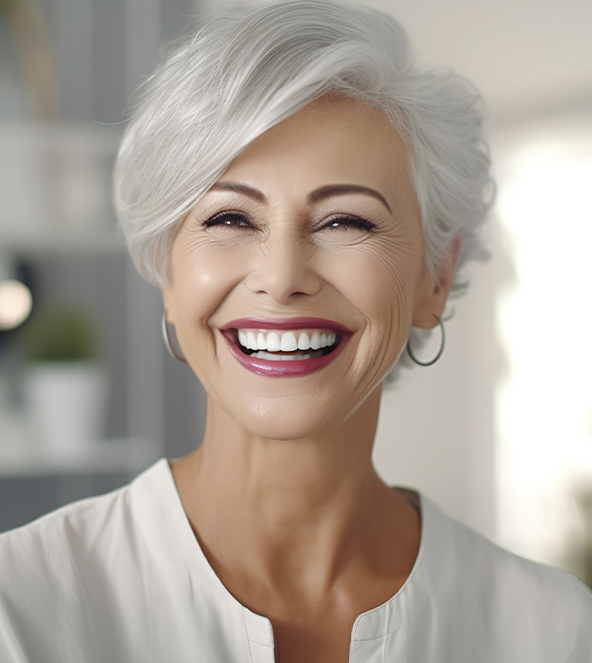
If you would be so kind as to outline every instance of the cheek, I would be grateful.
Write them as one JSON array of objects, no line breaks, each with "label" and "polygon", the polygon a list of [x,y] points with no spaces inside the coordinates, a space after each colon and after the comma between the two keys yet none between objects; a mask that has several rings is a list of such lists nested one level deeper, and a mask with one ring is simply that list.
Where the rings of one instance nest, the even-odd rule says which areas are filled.
[{"label": "cheek", "polygon": [[237,263],[235,255],[197,241],[190,242],[184,241],[174,246],[172,260],[177,310],[177,315],[181,320],[197,322],[197,319],[207,316],[218,306],[221,300],[237,280]]},{"label": "cheek", "polygon": [[332,284],[351,305],[356,308],[363,319],[361,340],[354,364],[373,375],[382,374],[392,367],[405,344],[411,320],[419,275],[421,271],[422,249],[416,242],[384,241],[361,245],[349,254],[346,261],[336,261]]},{"label": "cheek", "polygon": [[181,347],[191,366],[198,376],[203,372],[200,368],[202,364],[215,356],[215,341],[213,332],[208,323],[210,318],[236,284],[242,277],[236,254],[199,242],[180,241],[173,247],[172,264],[176,330]]},{"label": "cheek", "polygon": [[407,242],[378,241],[361,245],[347,255],[345,260],[339,258],[334,260],[335,265],[333,284],[360,312],[371,323],[391,324],[394,313],[407,319],[411,314],[418,275],[421,255],[416,246],[411,245]]}]

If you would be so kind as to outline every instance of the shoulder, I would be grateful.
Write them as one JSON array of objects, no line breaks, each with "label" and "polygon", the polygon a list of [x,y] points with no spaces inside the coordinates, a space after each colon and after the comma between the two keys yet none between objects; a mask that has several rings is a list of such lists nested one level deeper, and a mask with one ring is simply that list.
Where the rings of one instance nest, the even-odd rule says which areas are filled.
[{"label": "shoulder", "polygon": [[[125,523],[128,512],[129,486],[111,493],[75,502],[48,514],[25,526],[0,535],[0,660],[58,660],[50,652],[58,651],[63,660],[74,660],[78,656],[81,634],[85,629],[79,626],[88,622],[89,605],[105,588],[106,574],[102,572],[109,564],[108,552],[118,538],[127,536]],[[2,647],[11,651],[21,651],[23,658],[8,656]]]},{"label": "shoulder", "polygon": [[114,536],[125,517],[128,486],[108,494],[79,501],[56,510],[22,527],[0,534],[0,607],[12,593],[21,599],[28,595],[45,593],[48,600],[52,594],[63,592],[68,583],[75,581],[80,568],[89,562],[90,554],[97,539]]},{"label": "shoulder", "polygon": [[201,660],[200,639],[211,620],[213,586],[218,589],[205,564],[195,570],[196,542],[182,507],[166,459],[160,459],[128,485],[109,494],[80,501],[57,510],[26,526],[0,535],[0,661],[58,663],[75,662],[134,661],[139,650],[145,652],[149,660],[183,660],[184,644],[190,641],[187,651]]},{"label": "shoulder", "polygon": [[34,568],[63,578],[64,564],[83,561],[87,564],[101,554],[109,554],[111,540],[116,541],[119,549],[136,548],[142,524],[142,517],[156,505],[165,501],[170,488],[165,469],[166,461],[161,459],[139,475],[130,483],[106,494],[77,501],[55,510],[25,526],[0,534],[0,588],[10,580],[12,574],[2,573],[8,563],[11,570],[25,568],[30,576]]},{"label": "shoulder", "polygon": [[[422,497],[422,507],[432,526],[428,565],[432,573],[430,580],[436,585],[440,594],[451,598],[456,608],[466,619],[474,621],[478,631],[482,631],[485,638],[502,634],[509,652],[530,652],[525,660],[532,660],[533,651],[541,651],[541,660],[584,661],[578,651],[592,653],[592,591],[572,573],[527,560],[500,547],[470,528],[447,516],[428,500]],[[442,554],[435,560],[439,544]],[[564,658],[569,651],[576,658]]]},{"label": "shoulder", "polygon": [[[100,533],[113,527],[117,518],[124,509],[128,491],[127,486],[111,493],[78,501],[58,509],[22,527],[0,534],[0,557],[2,568],[6,569],[8,563],[13,571],[24,566],[29,568],[33,565],[50,570],[56,566],[58,559],[75,556]],[[2,573],[0,580],[5,582],[9,575]]]}]

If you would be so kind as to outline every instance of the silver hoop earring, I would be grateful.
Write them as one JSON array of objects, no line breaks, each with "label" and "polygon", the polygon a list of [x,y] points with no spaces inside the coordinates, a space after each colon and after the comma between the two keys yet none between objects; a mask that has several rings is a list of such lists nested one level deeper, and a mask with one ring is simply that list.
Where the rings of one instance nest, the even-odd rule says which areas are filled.
[{"label": "silver hoop earring", "polygon": [[166,315],[164,312],[162,316],[161,325],[162,333],[165,345],[170,355],[174,358],[184,363],[187,363],[187,360],[182,356],[178,356],[173,350],[169,340],[166,319]]},{"label": "silver hoop earring", "polygon": [[434,314],[434,316],[437,320],[441,330],[441,344],[437,354],[433,359],[427,362],[423,362],[418,360],[413,354],[410,347],[409,340],[408,340],[406,348],[409,355],[412,360],[417,364],[421,366],[429,366],[434,364],[441,356],[443,352],[445,344],[445,336],[444,327],[442,322],[440,318]]}]

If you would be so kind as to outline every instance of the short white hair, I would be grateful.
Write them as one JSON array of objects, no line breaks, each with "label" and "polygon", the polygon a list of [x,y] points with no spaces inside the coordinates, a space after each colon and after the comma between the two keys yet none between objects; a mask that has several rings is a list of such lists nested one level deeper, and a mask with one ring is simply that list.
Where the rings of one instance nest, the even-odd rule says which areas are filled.
[{"label": "short white hair", "polygon": [[462,245],[459,267],[467,260],[485,255],[478,236],[493,200],[489,153],[483,138],[483,116],[479,94],[468,81],[448,70],[421,70],[414,65],[408,38],[399,23],[388,15],[371,8],[322,0],[290,0],[249,8],[235,8],[222,11],[166,56],[143,87],[142,95],[122,141],[115,168],[115,205],[134,262],[142,276],[160,287],[167,282],[172,244],[182,218],[221,176],[236,157],[258,136],[322,95],[331,94],[356,99],[381,109],[405,142],[411,175],[419,204],[428,265],[435,279],[449,256],[452,241],[460,232]]}]

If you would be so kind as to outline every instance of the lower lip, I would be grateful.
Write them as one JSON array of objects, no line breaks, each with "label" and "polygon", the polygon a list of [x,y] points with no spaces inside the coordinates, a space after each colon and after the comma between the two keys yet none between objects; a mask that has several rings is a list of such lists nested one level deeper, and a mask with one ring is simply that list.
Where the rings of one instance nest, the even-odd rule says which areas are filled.
[{"label": "lower lip", "polygon": [[245,368],[256,374],[268,377],[299,377],[308,375],[323,368],[336,359],[346,345],[349,338],[343,335],[337,347],[331,352],[320,357],[296,360],[267,360],[247,355],[239,349],[234,341],[234,333],[222,333],[232,354]]}]

